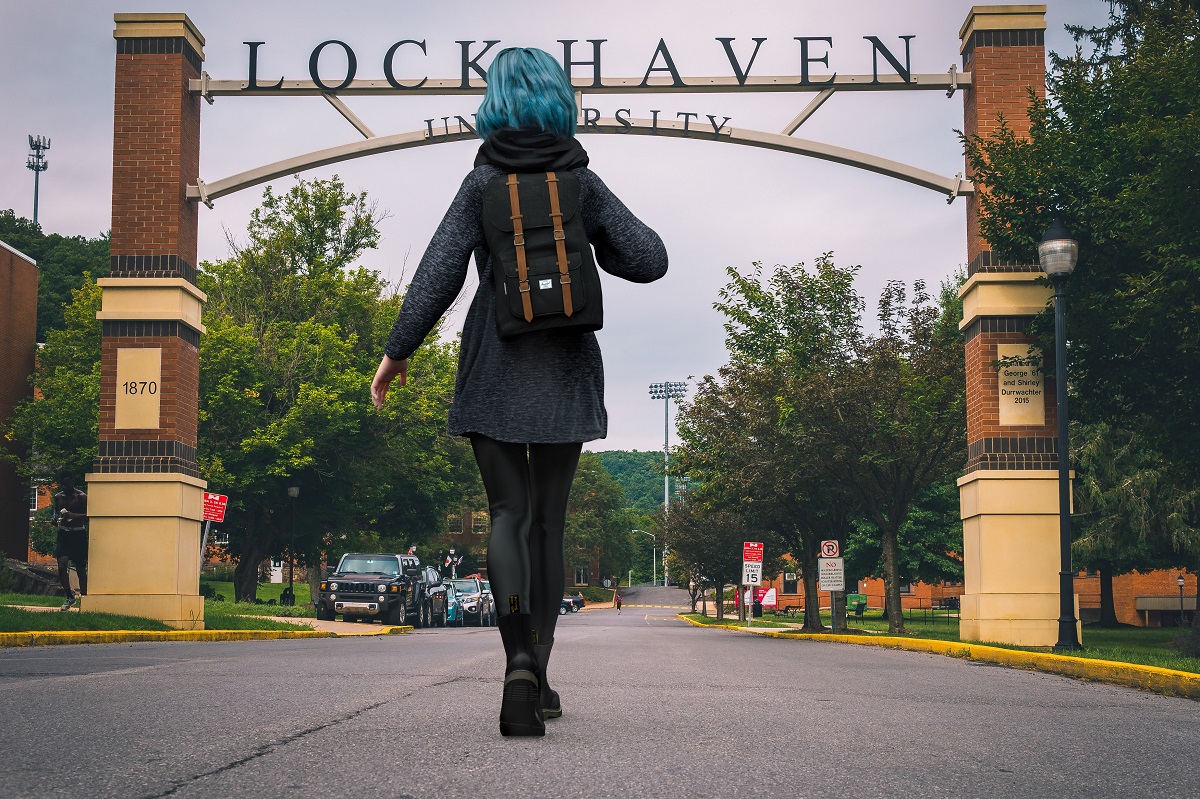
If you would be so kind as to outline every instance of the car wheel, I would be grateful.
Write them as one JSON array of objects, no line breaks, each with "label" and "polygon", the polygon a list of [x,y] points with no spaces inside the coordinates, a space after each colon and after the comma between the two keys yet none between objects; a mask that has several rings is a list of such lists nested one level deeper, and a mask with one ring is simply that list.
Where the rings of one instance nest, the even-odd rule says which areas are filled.
[{"label": "car wheel", "polygon": [[569,612],[568,611],[566,607],[560,604],[559,615],[565,615]]},{"label": "car wheel", "polygon": [[448,612],[444,604],[440,616],[439,627],[445,628],[448,624]]},{"label": "car wheel", "polygon": [[423,603],[424,623],[424,628],[433,628],[433,618],[432,607],[429,602]]},{"label": "car wheel", "polygon": [[576,613],[580,610],[579,606],[573,604],[571,610],[572,613]]}]

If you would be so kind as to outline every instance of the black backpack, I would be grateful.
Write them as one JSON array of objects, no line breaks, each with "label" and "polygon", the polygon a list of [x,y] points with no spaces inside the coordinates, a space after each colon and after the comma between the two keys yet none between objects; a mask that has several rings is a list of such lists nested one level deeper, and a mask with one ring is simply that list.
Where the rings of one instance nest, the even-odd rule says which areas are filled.
[{"label": "black backpack", "polygon": [[571,172],[516,173],[494,178],[485,186],[483,209],[485,236],[492,258],[498,334],[504,338],[536,330],[567,328],[582,331],[600,330],[603,317],[600,279],[579,209],[580,182]]}]

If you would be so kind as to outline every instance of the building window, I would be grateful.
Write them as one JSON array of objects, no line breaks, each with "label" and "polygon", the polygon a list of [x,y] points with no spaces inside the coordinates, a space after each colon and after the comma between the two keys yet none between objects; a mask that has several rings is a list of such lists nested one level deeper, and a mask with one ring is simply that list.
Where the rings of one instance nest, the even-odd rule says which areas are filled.
[{"label": "building window", "polygon": [[797,574],[793,572],[788,572],[784,574],[783,591],[784,594],[794,594],[798,593],[798,583]]},{"label": "building window", "polygon": [[38,486],[33,486],[31,494],[31,499],[29,509],[32,513],[38,509]]},{"label": "building window", "polygon": [[912,594],[912,584],[903,584],[899,586],[899,593],[904,594]]},{"label": "building window", "polygon": [[586,567],[575,568],[575,586],[584,586],[588,585],[588,571]]}]

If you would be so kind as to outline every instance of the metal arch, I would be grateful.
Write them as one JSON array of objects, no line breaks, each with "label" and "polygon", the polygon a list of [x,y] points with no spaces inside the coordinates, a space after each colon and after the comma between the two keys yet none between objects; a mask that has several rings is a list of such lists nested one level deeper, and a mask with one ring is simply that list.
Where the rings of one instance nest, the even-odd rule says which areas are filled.
[{"label": "metal arch", "polygon": [[[719,137],[693,126],[686,129],[682,122],[628,118],[621,122],[614,118],[604,118],[580,126],[577,132],[583,134],[634,135],[724,142],[802,155],[858,168],[935,191],[951,198],[974,194],[973,184],[957,176],[947,177],[899,162],[846,148],[780,134],[724,127]],[[282,177],[331,164],[376,154],[448,142],[478,140],[472,132],[464,131],[430,136],[427,129],[378,137],[324,149],[265,165],[209,183],[201,182],[187,187],[187,198],[208,203],[223,196]]]}]

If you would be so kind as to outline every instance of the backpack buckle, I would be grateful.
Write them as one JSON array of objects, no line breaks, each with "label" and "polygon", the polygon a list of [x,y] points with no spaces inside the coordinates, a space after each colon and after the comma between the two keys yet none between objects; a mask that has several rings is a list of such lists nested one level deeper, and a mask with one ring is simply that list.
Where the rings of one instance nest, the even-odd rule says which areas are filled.
[{"label": "backpack buckle", "polygon": [[568,285],[572,282],[569,274],[560,274],[560,285]]},{"label": "backpack buckle", "polygon": [[524,238],[523,234],[514,234],[513,240],[516,247],[520,247],[524,246]]},{"label": "backpack buckle", "polygon": [[519,284],[519,291],[522,293],[530,293],[530,285],[528,281],[521,281]]},{"label": "backpack buckle", "polygon": [[555,229],[553,232],[553,237],[555,241],[565,241],[565,231],[561,229]]}]

